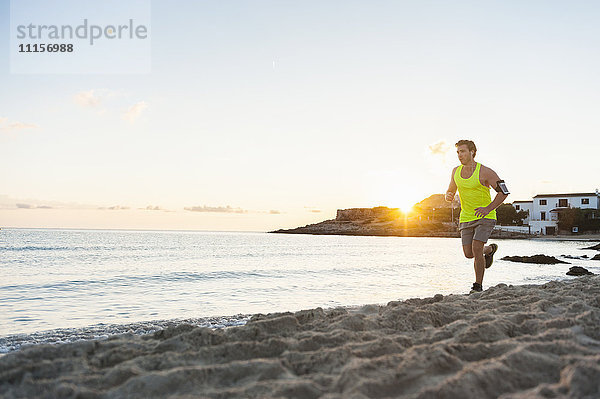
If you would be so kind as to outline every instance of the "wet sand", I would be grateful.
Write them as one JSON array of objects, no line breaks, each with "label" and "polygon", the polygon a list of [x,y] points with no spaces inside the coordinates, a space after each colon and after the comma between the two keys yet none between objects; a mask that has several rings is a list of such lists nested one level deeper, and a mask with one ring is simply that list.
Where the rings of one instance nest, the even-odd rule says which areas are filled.
[{"label": "wet sand", "polygon": [[291,313],[256,315],[244,326],[216,330],[181,324],[145,336],[122,335],[100,340],[54,345],[35,345],[0,357],[0,396],[8,398],[24,397],[139,398],[165,397],[254,398],[519,398],[544,397],[596,398],[600,396],[600,276],[589,276],[561,282],[550,282],[542,285],[514,286],[498,285],[478,294],[441,296],[392,302],[385,306],[369,305],[354,309],[314,309]]}]

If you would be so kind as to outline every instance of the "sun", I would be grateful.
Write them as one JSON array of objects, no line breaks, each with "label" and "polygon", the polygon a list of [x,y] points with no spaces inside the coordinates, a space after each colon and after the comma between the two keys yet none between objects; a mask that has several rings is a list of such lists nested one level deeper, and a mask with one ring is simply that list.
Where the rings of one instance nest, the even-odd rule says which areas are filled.
[{"label": "sun", "polygon": [[386,174],[373,176],[369,181],[370,185],[367,197],[372,204],[383,205],[393,208],[397,208],[402,214],[407,215],[414,212],[414,206],[428,196],[422,193],[427,192],[419,184],[412,179],[407,179],[404,174],[395,174],[390,173]]},{"label": "sun", "polygon": [[406,201],[408,202],[401,203],[399,206],[399,207],[402,212],[402,213],[406,214],[410,213],[413,209],[414,205],[414,203],[410,202]]},{"label": "sun", "polygon": [[424,196],[417,194],[416,190],[406,189],[401,191],[399,190],[393,194],[394,198],[393,202],[395,207],[398,207],[402,213],[407,214],[413,212],[416,204],[424,198]]}]

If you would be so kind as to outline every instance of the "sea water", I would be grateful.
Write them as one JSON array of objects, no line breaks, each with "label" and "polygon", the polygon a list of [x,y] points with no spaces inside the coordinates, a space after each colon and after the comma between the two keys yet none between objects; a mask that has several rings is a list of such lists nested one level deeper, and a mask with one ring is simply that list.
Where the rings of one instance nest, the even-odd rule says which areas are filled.
[{"label": "sea water", "polygon": [[[28,343],[55,342],[101,337],[123,332],[146,333],[183,321],[198,325],[219,327],[244,324],[251,314],[367,304],[383,304],[395,300],[444,294],[462,294],[468,292],[474,279],[473,262],[463,257],[460,239],[278,234],[257,232],[119,231],[99,230],[1,229],[0,234],[0,354]],[[580,250],[591,243],[571,241],[519,240],[493,240],[500,245],[493,266],[485,273],[484,288],[499,284],[536,284],[569,277],[564,275],[570,266],[582,266],[596,273],[600,272],[600,261],[560,258],[564,255],[593,257],[598,251]],[[506,255],[532,255],[540,253],[555,256],[572,264],[540,265],[516,263],[499,260]]]}]

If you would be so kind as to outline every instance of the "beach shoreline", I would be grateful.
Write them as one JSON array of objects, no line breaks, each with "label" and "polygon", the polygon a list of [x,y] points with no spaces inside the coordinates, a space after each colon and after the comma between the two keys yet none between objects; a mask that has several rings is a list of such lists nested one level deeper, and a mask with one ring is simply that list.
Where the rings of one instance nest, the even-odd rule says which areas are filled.
[{"label": "beach shoreline", "polygon": [[514,398],[556,395],[564,397],[593,397],[600,392],[600,276],[590,276],[536,285],[507,286],[503,283],[473,295],[442,295],[389,302],[386,306],[368,305],[356,308],[311,309],[294,312],[255,314],[245,325],[221,329],[204,328],[182,323],[145,335],[124,334],[103,339],[62,344],[29,346],[0,357],[0,395],[7,398],[30,396],[54,397],[83,395],[87,397],[156,397],[196,395],[213,398],[238,397],[368,398],[373,397],[493,397]]},{"label": "beach shoreline", "polygon": [[82,327],[62,328],[49,329],[30,333],[19,333],[0,336],[0,357],[17,350],[34,345],[69,343],[90,340],[104,339],[128,333],[140,336],[154,333],[161,330],[181,324],[187,324],[199,327],[214,328],[224,328],[243,325],[251,318],[252,314],[235,314],[237,315],[214,316],[191,318],[176,318],[170,319],[148,320],[120,324],[116,323],[100,323]]}]

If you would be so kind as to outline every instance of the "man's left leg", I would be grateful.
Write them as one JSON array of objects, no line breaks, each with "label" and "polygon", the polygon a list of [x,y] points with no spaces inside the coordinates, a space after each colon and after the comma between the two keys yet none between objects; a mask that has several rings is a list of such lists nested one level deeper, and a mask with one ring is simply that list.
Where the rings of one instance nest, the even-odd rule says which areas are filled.
[{"label": "man's left leg", "polygon": [[482,283],[485,270],[486,262],[484,254],[489,255],[492,253],[492,246],[484,246],[490,236],[496,221],[492,219],[481,219],[475,230],[472,246],[472,250],[474,257],[474,265],[476,280],[473,290],[478,291],[482,291]]},{"label": "man's left leg", "polygon": [[476,284],[482,285],[485,270],[485,266],[484,249],[485,243],[481,241],[474,239],[472,243],[472,250],[474,258],[474,265],[476,280]]}]

